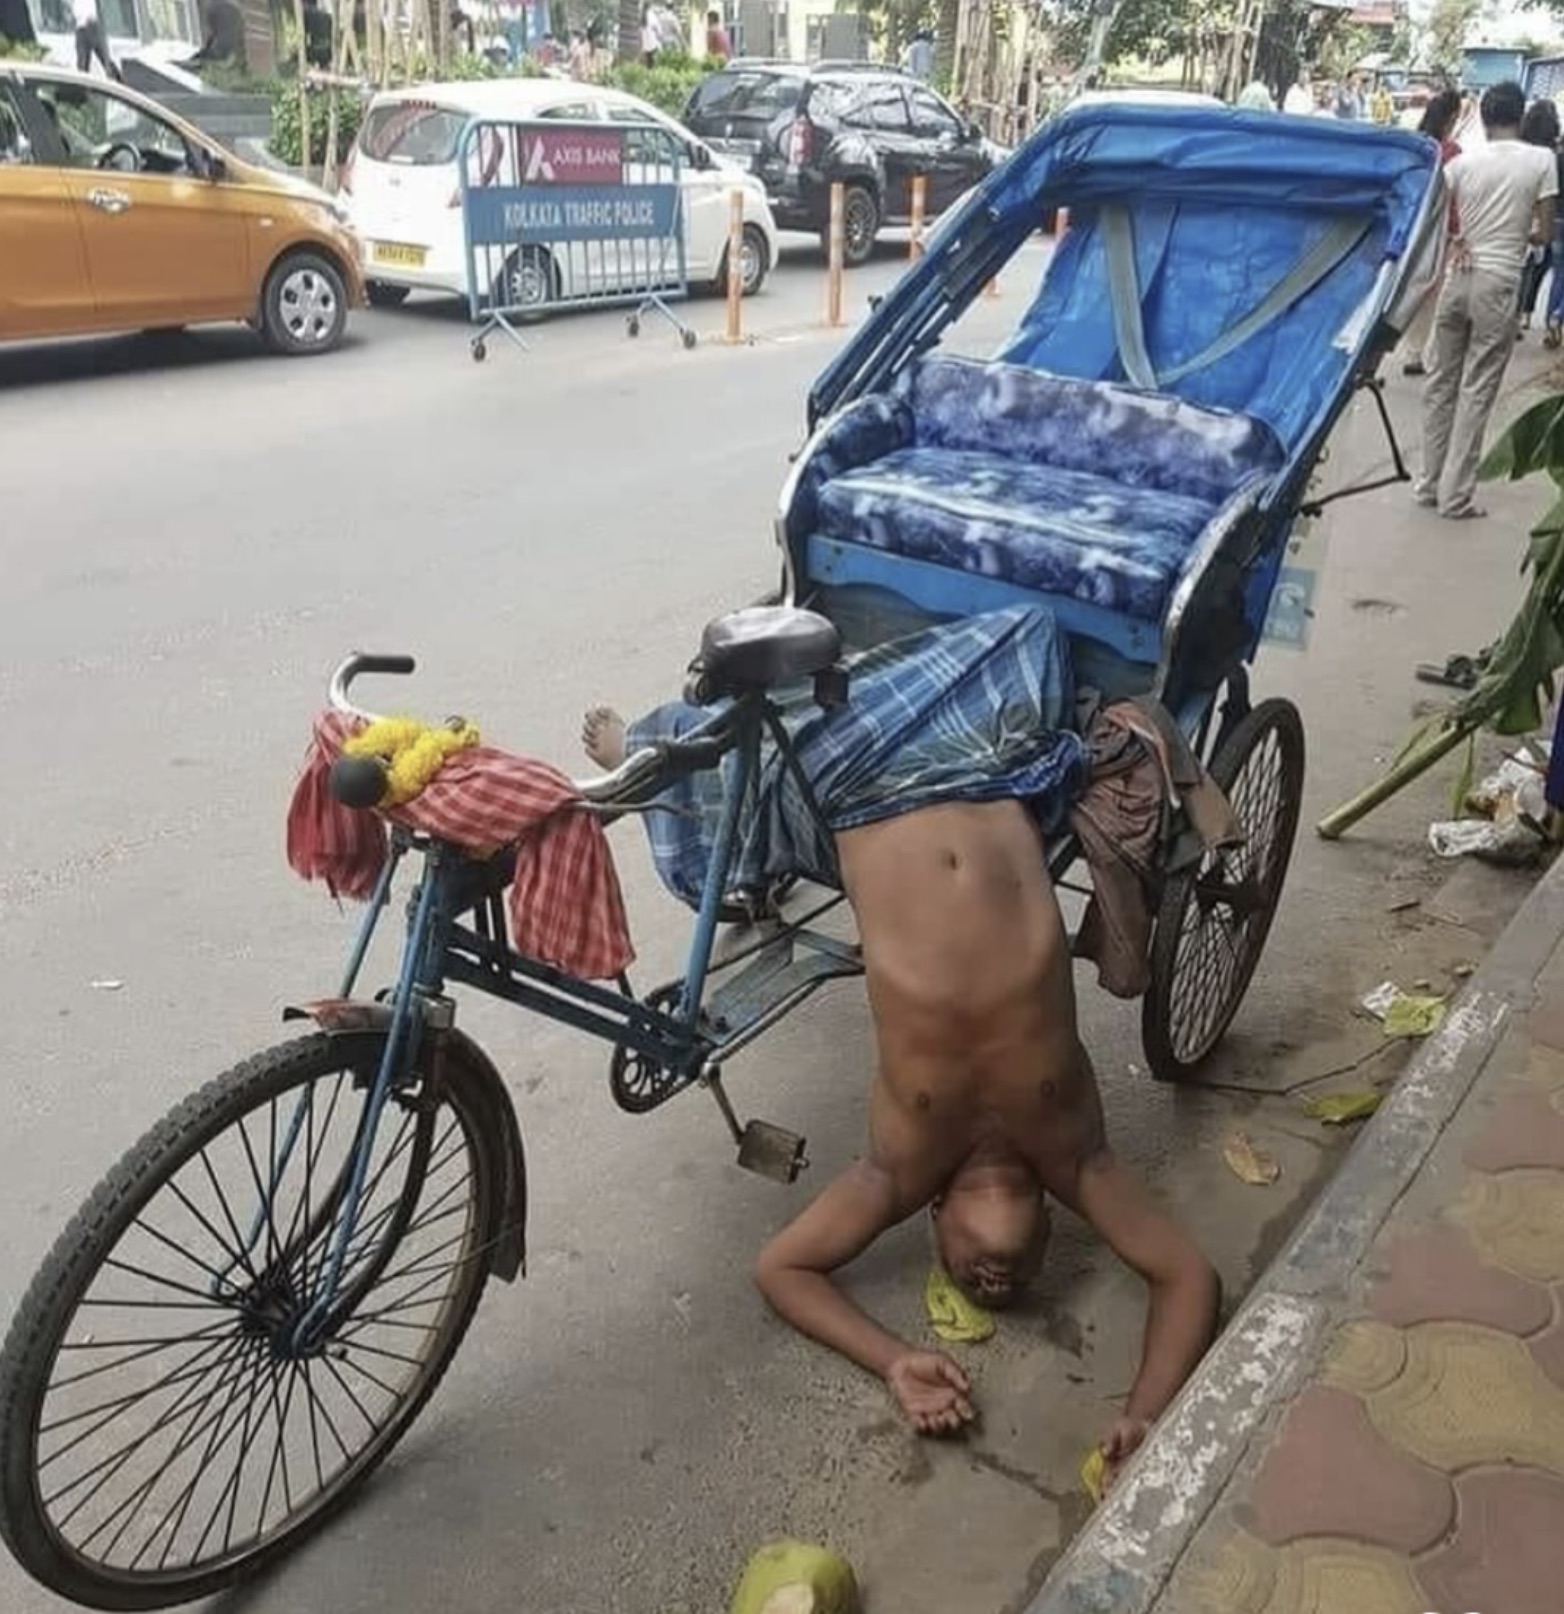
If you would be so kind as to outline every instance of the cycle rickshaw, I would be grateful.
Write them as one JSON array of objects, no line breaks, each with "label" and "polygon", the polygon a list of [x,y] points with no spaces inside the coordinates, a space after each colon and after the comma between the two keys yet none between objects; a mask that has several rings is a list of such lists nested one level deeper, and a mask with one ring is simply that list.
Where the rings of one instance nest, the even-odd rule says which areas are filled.
[{"label": "cycle rickshaw", "polygon": [[[732,916],[729,868],[763,744],[792,768],[777,692],[802,685],[820,706],[843,702],[842,649],[1042,601],[1067,642],[1077,679],[1113,694],[1154,693],[1200,752],[1243,826],[1245,842],[1170,876],[1158,912],[1142,1030],[1154,1075],[1179,1079],[1205,1059],[1239,1008],[1278,902],[1301,805],[1303,726],[1288,701],[1250,702],[1247,675],[1325,439],[1357,388],[1368,387],[1389,429],[1373,376],[1436,269],[1443,208],[1436,147],[1416,135],[1277,115],[1101,104],[1072,111],[1043,129],[982,184],[820,377],[808,399],[809,440],[787,479],[777,523],[784,573],[780,602],[709,626],[689,699],[706,715],[681,738],[636,751],[606,777],[557,787],[535,821],[581,825],[648,807],[678,779],[721,778],[723,799],[684,976],[643,996],[610,956],[587,977],[528,945],[527,843],[474,847],[457,824],[366,810],[389,799],[382,758],[339,759],[332,786],[376,837],[365,924],[337,996],[300,1007],[307,1033],[238,1065],[161,1120],[100,1184],[42,1266],[0,1353],[0,1534],[30,1573],[64,1596],[98,1608],[153,1609],[218,1591],[283,1553],[338,1509],[415,1419],[460,1344],[490,1274],[513,1280],[524,1265],[527,1184],[519,1124],[500,1073],[456,1023],[452,987],[465,986],[564,1022],[609,1044],[612,1096],[628,1111],[650,1110],[695,1085],[713,1093],[745,1165],[790,1181],[803,1163],[803,1140],[737,1116],[722,1081],[727,1062],[825,981],[861,972],[858,951],[816,923],[839,892],[771,913],[717,956],[718,928]],[[946,354],[940,337],[1058,207],[1070,216],[1033,303],[1001,352],[985,363]],[[377,995],[359,991],[369,938],[408,859],[417,870],[397,980]],[[338,668],[331,691],[339,739],[357,726],[348,687],[359,674],[412,672],[411,658],[357,655]],[[1048,850],[1055,880],[1066,880],[1077,849],[1066,834]]]}]

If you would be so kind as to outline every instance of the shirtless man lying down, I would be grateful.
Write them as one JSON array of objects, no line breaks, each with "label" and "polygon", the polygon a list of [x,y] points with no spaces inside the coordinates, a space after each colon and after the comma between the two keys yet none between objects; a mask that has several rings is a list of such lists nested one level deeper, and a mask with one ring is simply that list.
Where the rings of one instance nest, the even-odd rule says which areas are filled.
[{"label": "shirtless man lying down", "polygon": [[[1084,1218],[1149,1285],[1149,1309],[1141,1365],[1125,1406],[1102,1442],[1111,1478],[1180,1388],[1213,1338],[1221,1298],[1216,1273],[1188,1235],[1166,1215],[1108,1146],[1093,1068],[1079,1040],[1067,938],[1034,822],[1019,801],[930,805],[836,835],[840,872],[859,927],[880,1065],[870,1093],[868,1149],[760,1252],[755,1279],[770,1305],[795,1327],[883,1378],[913,1428],[932,1434],[958,1431],[975,1416],[969,1379],[948,1355],[913,1347],[872,1321],[832,1279],[886,1230],[930,1206],[940,1255],[949,1274],[974,1301],[1002,1308],[1039,1268],[1047,1241],[1047,1194]],[[611,712],[590,712],[584,736],[590,753],[607,766],[623,751],[622,728]]]}]

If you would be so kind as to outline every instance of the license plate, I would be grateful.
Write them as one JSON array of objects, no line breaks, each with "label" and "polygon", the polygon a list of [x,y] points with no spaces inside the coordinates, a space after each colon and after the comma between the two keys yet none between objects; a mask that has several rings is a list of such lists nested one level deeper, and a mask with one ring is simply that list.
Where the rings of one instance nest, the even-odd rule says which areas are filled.
[{"label": "license plate", "polygon": [[371,248],[374,262],[413,268],[422,268],[428,253],[426,247],[376,241]]}]

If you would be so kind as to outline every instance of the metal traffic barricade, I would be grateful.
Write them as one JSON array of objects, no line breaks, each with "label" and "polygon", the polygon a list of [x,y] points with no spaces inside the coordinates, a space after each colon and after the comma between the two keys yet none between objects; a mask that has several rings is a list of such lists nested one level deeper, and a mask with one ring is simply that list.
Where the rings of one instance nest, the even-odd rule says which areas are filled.
[{"label": "metal traffic barricade", "polygon": [[667,319],[687,348],[695,346],[695,332],[678,318],[669,303],[688,294],[680,143],[675,133],[652,123],[610,123],[556,120],[523,122],[474,119],[463,132],[459,166],[470,318],[479,328],[471,342],[474,359],[484,359],[488,334],[498,329],[526,348],[514,321],[570,307],[630,305],[629,332],[636,335],[645,316],[654,312]]}]

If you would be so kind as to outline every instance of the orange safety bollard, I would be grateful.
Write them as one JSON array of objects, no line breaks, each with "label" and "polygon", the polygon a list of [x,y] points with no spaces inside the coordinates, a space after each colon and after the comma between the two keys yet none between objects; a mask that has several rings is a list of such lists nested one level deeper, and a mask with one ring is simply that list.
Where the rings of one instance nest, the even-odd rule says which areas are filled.
[{"label": "orange safety bollard", "polygon": [[915,261],[923,256],[923,230],[926,202],[927,178],[921,173],[913,176],[911,183],[911,236],[909,246],[909,258]]},{"label": "orange safety bollard", "polygon": [[743,191],[736,188],[730,194],[730,212],[727,257],[727,317],[726,340],[733,345],[742,341],[742,328],[744,201]]},{"label": "orange safety bollard", "polygon": [[841,181],[831,183],[829,199],[828,269],[827,324],[832,327],[840,327],[842,323],[842,301],[845,254],[845,225],[844,186]]}]

